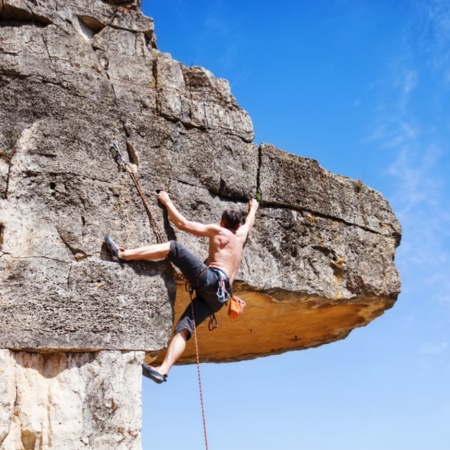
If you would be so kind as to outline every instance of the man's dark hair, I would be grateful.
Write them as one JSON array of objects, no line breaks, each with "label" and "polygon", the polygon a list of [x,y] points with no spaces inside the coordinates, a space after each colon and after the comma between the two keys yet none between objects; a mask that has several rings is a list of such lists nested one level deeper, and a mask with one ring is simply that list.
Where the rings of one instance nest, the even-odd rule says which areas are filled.
[{"label": "man's dark hair", "polygon": [[228,229],[231,230],[237,230],[239,227],[243,222],[243,215],[242,211],[233,209],[228,209],[223,211],[222,218],[223,226]]}]

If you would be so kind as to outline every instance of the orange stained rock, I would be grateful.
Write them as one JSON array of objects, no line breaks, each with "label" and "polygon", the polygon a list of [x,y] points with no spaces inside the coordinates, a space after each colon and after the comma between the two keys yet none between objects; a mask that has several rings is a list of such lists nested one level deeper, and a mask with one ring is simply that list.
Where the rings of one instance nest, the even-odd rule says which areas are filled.
[{"label": "orange stained rock", "polygon": [[[276,299],[276,293],[271,295],[251,289],[243,284],[238,283],[233,292],[246,302],[245,312],[238,319],[229,319],[226,306],[216,315],[219,327],[209,332],[207,320],[197,328],[201,362],[227,362],[244,360],[314,347],[345,338],[355,328],[366,325],[394,305],[394,300],[386,298],[369,297],[333,301],[315,296],[283,295],[283,300]],[[175,307],[175,324],[189,302],[189,296],[182,283],[178,283]],[[196,362],[194,339],[192,338],[188,343],[186,350],[178,364],[188,364]],[[164,351],[155,358],[146,358],[156,365],[163,359]]]}]

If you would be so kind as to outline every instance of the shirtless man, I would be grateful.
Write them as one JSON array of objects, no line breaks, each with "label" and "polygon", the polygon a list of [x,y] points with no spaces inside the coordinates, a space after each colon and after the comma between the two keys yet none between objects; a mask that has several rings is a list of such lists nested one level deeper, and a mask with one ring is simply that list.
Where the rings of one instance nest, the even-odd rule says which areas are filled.
[{"label": "shirtless man", "polygon": [[[241,211],[230,209],[223,212],[220,224],[203,224],[187,220],[176,208],[167,193],[163,191],[158,194],[159,200],[166,206],[171,220],[177,228],[197,236],[209,238],[209,246],[208,257],[205,264],[175,241],[165,243],[146,246],[130,250],[116,246],[109,236],[105,237],[106,244],[116,258],[122,260],[151,260],[167,258],[180,269],[196,291],[196,296],[193,302],[196,327],[209,316],[222,308],[231,292],[231,287],[238,272],[242,256],[242,251],[249,232],[254,223],[258,204],[257,199],[251,199],[249,203],[249,211],[243,224],[243,216]],[[174,331],[174,335],[162,365],[156,368],[143,364],[143,374],[157,383],[166,381],[168,372],[184,352],[186,344],[194,330],[194,323],[191,306],[189,304],[177,324]]]}]

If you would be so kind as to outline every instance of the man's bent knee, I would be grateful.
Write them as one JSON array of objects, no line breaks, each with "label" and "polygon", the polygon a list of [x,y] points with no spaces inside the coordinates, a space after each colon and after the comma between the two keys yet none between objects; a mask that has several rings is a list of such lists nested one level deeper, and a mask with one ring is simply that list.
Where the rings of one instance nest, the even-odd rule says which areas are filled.
[{"label": "man's bent knee", "polygon": [[191,336],[194,331],[194,327],[193,323],[191,319],[186,317],[182,319],[181,319],[176,326],[174,332],[174,336],[179,335],[187,341],[191,338]]},{"label": "man's bent knee", "polygon": [[184,328],[177,332],[176,335],[181,335],[179,336],[188,341],[191,336],[191,332],[186,328]]}]

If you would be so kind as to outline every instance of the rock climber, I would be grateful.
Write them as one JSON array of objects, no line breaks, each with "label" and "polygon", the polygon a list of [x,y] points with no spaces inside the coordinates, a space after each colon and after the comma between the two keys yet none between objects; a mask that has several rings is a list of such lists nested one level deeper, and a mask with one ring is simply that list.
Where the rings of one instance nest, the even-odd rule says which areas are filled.
[{"label": "rock climber", "polygon": [[[193,301],[195,326],[199,325],[209,316],[222,308],[231,292],[231,288],[240,266],[243,248],[250,230],[254,224],[258,203],[256,199],[250,199],[248,213],[244,221],[243,212],[233,209],[228,209],[223,212],[220,224],[203,224],[188,220],[179,212],[166,192],[161,191],[157,197],[167,209],[170,219],[177,228],[197,236],[209,238],[209,246],[208,257],[204,263],[177,242],[173,240],[165,243],[150,245],[128,250],[123,247],[117,246],[108,235],[104,238],[108,248],[116,259],[120,261],[143,260],[153,260],[166,258],[178,267],[196,291],[196,296]],[[143,374],[158,384],[167,381],[167,373],[184,352],[187,342],[194,331],[194,322],[190,304],[182,315],[175,328],[173,337],[163,362],[158,368],[143,363]]]}]

